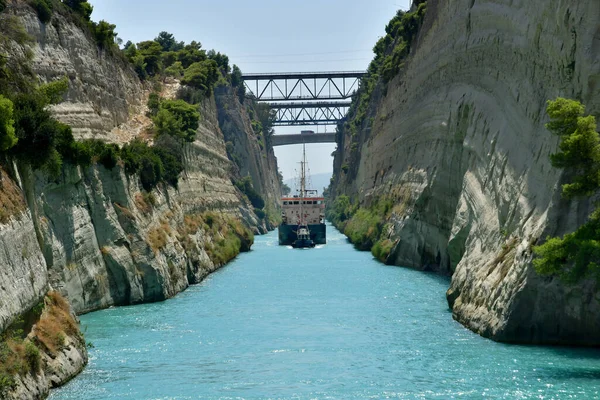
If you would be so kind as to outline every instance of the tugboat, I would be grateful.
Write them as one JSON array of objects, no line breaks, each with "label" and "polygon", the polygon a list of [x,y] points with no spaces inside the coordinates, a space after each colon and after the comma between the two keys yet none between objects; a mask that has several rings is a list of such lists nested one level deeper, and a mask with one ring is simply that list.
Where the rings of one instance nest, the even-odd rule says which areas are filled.
[{"label": "tugboat", "polygon": [[279,245],[290,245],[296,248],[311,248],[317,245],[326,243],[326,226],[324,220],[324,209],[325,207],[324,198],[316,196],[317,192],[316,190],[306,188],[306,168],[307,164],[306,159],[305,147],[303,144],[303,158],[301,162],[300,181],[300,194],[292,197],[282,197],[282,223],[278,226]]},{"label": "tugboat", "polygon": [[307,226],[303,225],[304,226],[299,226],[296,232],[297,238],[292,245],[295,248],[310,248],[315,247],[314,241],[310,239],[310,232]]}]

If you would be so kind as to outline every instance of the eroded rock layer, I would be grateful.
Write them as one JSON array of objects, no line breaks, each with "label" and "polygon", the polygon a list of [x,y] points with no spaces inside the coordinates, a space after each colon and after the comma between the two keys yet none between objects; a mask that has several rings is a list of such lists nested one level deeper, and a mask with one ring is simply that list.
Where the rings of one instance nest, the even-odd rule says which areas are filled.
[{"label": "eroded rock layer", "polygon": [[396,205],[384,233],[395,244],[388,261],[398,265],[435,270],[453,275],[448,297],[455,318],[476,332],[500,341],[600,345],[600,295],[594,281],[570,287],[555,279],[541,278],[533,271],[531,247],[542,237],[570,232],[585,221],[591,210],[588,201],[565,201],[560,197],[561,171],[551,166],[548,156],[557,150],[558,140],[544,128],[546,101],[560,96],[582,100],[591,114],[600,115],[600,2],[593,0],[567,2],[560,0],[536,1],[502,0],[428,0],[425,21],[403,69],[384,89],[381,82],[374,92],[370,109],[371,125],[358,132],[358,148],[352,150],[350,132],[343,134],[335,160],[334,195],[346,194],[364,206],[382,196],[393,199]]}]

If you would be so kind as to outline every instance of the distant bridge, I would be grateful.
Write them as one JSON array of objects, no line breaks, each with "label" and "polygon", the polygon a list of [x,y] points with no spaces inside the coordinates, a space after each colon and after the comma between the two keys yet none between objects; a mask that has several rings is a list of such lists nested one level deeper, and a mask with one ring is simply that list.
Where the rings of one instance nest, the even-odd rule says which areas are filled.
[{"label": "distant bridge", "polygon": [[350,99],[360,86],[361,79],[367,73],[363,71],[336,71],[328,72],[265,73],[243,74],[242,78],[245,86],[256,100],[269,103],[272,109],[276,110],[274,126],[323,125],[335,125],[344,120],[351,103]]},{"label": "distant bridge", "polygon": [[280,146],[297,144],[308,143],[335,143],[335,133],[315,133],[313,134],[297,134],[275,135],[271,136],[271,142],[273,146]]},{"label": "distant bridge", "polygon": [[350,101],[333,102],[331,101],[323,102],[319,101],[317,102],[301,102],[297,103],[293,102],[274,103],[270,103],[270,107],[276,111],[274,126],[280,126],[307,125],[335,125],[340,121],[344,119],[351,104]]}]

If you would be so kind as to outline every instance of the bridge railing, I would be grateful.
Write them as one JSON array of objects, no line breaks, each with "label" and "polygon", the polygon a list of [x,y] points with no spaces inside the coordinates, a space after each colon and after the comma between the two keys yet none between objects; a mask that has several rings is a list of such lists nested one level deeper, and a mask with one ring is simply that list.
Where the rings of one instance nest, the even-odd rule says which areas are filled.
[{"label": "bridge railing", "polygon": [[250,73],[242,74],[242,80],[264,80],[277,79],[281,80],[286,79],[311,78],[315,77],[320,78],[325,78],[332,77],[330,78],[347,77],[362,77],[366,75],[366,71],[330,71],[326,72],[290,72],[268,73]]}]

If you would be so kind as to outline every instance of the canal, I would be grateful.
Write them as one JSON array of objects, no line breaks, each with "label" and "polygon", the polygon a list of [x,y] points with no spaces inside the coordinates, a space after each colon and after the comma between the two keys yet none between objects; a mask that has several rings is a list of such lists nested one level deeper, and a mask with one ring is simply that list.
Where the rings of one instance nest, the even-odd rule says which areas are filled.
[{"label": "canal", "polygon": [[312,250],[296,250],[278,246],[276,232],[257,237],[252,251],[243,255],[198,285],[165,302],[104,310],[80,317],[87,340],[92,343],[89,366],[81,375],[51,395],[52,400],[78,399],[304,399],[457,398],[597,398],[600,394],[600,352],[596,350],[506,345],[481,338],[453,320],[445,299],[449,278],[398,267],[385,266],[373,259],[370,253],[356,251],[341,234],[329,225],[328,244]]}]

